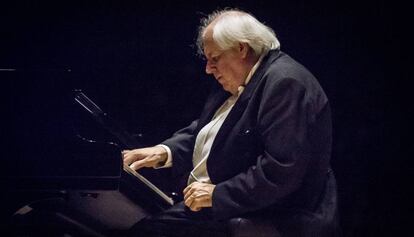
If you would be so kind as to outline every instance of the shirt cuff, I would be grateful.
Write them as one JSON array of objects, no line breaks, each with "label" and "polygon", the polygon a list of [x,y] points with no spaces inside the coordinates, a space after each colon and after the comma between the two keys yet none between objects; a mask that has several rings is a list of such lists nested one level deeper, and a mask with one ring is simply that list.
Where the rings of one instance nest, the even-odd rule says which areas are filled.
[{"label": "shirt cuff", "polygon": [[154,169],[167,168],[172,167],[172,154],[170,148],[167,146],[162,144],[158,144],[160,145],[156,145],[162,147],[167,151],[167,159],[164,164],[160,164],[153,168],[156,168]]}]

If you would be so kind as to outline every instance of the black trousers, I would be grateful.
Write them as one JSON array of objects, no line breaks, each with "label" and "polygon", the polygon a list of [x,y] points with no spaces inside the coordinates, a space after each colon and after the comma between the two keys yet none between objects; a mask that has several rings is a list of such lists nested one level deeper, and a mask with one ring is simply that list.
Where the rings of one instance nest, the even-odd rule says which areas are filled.
[{"label": "black trousers", "polygon": [[135,225],[131,231],[131,236],[143,236],[192,237],[190,236],[202,237],[206,236],[211,237],[237,236],[274,237],[326,237],[341,236],[341,231],[339,226],[337,214],[336,183],[333,174],[329,173],[324,192],[321,196],[320,205],[313,211],[304,210],[292,208],[270,207],[260,211],[228,220],[218,221],[213,220],[210,209],[205,208],[198,212],[193,212],[185,206],[182,201],[171,208],[161,213],[146,218]]},{"label": "black trousers", "polygon": [[204,208],[196,213],[192,211],[181,202],[180,202],[169,209],[160,213],[145,218],[132,227],[129,233],[130,237],[142,237],[146,236],[151,237],[189,237],[193,236],[200,237],[224,237],[229,236],[228,221],[216,221],[212,219],[212,216],[209,208]]}]

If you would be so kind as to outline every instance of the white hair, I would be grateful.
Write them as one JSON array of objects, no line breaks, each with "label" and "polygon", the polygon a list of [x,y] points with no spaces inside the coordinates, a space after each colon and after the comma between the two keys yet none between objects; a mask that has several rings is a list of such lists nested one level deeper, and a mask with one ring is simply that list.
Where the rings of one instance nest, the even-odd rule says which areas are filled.
[{"label": "white hair", "polygon": [[236,46],[240,43],[247,43],[252,48],[256,55],[260,55],[274,49],[280,48],[280,44],[273,30],[259,21],[250,14],[236,9],[224,10],[216,11],[201,20],[201,24],[199,28],[197,43],[199,53],[203,55],[203,43],[206,29],[210,24],[214,22],[213,29],[213,41],[223,50],[227,50]]}]

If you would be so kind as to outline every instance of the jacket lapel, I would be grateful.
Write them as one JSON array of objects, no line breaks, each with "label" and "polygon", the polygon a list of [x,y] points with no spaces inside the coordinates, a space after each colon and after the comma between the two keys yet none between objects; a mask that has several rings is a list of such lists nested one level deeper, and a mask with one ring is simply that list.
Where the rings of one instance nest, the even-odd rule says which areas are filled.
[{"label": "jacket lapel", "polygon": [[[270,51],[268,55],[264,57],[262,62],[252,77],[250,81],[246,86],[244,90],[228,115],[221,127],[213,143],[210,153],[209,157],[209,161],[214,159],[216,151],[220,151],[223,144],[225,140],[234,126],[239,120],[241,116],[245,110],[250,98],[253,94],[259,83],[263,77],[264,72],[267,70],[270,65],[279,55],[279,49],[274,51]],[[214,109],[213,113],[216,111]]]}]

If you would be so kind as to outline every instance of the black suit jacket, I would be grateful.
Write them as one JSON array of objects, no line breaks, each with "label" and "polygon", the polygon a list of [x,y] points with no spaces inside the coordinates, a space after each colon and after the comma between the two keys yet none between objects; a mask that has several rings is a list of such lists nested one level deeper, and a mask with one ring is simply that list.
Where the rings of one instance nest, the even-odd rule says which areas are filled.
[{"label": "black suit jacket", "polygon": [[[336,201],[335,184],[328,191],[327,184],[334,182],[329,163],[331,148],[331,120],[328,99],[314,76],[300,64],[279,50],[272,50],[265,57],[224,122],[213,143],[207,163],[208,173],[212,182],[216,185],[213,195],[213,205],[211,210],[215,219],[224,219],[254,213],[266,213],[272,216],[283,215],[292,216],[292,212],[313,215],[322,209],[325,202]],[[208,123],[219,106],[229,97],[229,93],[220,88],[209,97],[199,119],[195,121],[189,126],[175,133],[173,137],[162,143],[170,147],[173,157],[173,173],[187,177],[192,168],[192,155],[196,136],[200,129]]]}]

